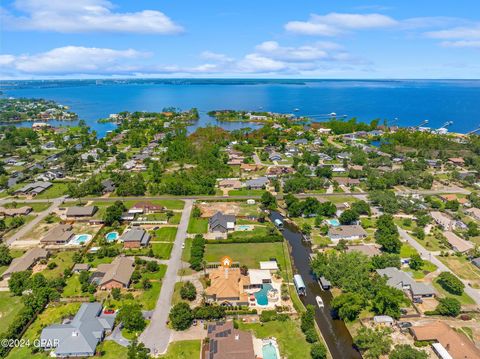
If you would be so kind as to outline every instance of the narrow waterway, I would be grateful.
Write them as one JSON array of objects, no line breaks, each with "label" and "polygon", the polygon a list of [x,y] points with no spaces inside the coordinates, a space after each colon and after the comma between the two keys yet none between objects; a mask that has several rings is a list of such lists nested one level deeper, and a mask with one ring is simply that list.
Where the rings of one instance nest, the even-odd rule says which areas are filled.
[{"label": "narrow waterway", "polygon": [[[322,290],[311,270],[310,265],[310,261],[311,247],[307,242],[303,241],[301,233],[293,226],[285,222],[282,233],[285,239],[289,242],[291,249],[291,257],[293,262],[294,274],[300,274],[307,288],[307,295],[300,297],[302,301],[305,305],[310,304],[314,305],[316,309],[316,321],[319,327],[323,337],[334,359],[350,359],[361,358],[361,355],[353,347],[352,338],[343,321],[333,319],[331,315],[331,308],[330,304],[332,297],[331,292]],[[284,216],[273,210],[270,215],[272,222],[276,219],[284,220]],[[319,308],[314,297],[318,295],[322,297],[324,304],[324,308]]]}]

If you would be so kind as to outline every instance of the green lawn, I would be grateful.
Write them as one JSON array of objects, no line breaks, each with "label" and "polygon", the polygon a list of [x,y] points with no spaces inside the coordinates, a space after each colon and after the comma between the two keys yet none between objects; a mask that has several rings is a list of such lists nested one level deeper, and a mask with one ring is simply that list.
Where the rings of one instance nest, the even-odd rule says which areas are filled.
[{"label": "green lawn", "polygon": [[208,262],[219,262],[223,256],[227,256],[231,257],[233,261],[238,261],[241,265],[245,265],[250,268],[259,268],[259,261],[267,261],[275,257],[281,270],[285,270],[287,261],[288,251],[286,248],[284,253],[284,243],[280,242],[276,242],[274,243],[243,243],[221,244],[207,244],[204,258]]},{"label": "green lawn", "polygon": [[23,304],[21,296],[13,296],[8,292],[0,292],[0,334],[5,332],[8,328],[8,327],[14,320],[16,316],[20,311],[23,307]]},{"label": "green lawn", "polygon": [[173,243],[153,243],[151,244],[155,257],[159,259],[169,259],[173,247]]},{"label": "green lawn", "polygon": [[414,255],[419,253],[418,252],[414,247],[407,243],[403,243],[401,247],[400,253],[400,257],[403,258],[409,258]]},{"label": "green lawn", "polygon": [[189,223],[187,232],[190,233],[207,233],[208,227],[208,219],[204,218],[197,218],[191,217]]},{"label": "green lawn", "polygon": [[127,353],[128,349],[120,345],[113,341],[103,341],[97,348],[98,351],[102,353],[101,359],[114,359],[127,358]]},{"label": "green lawn", "polygon": [[[14,250],[10,249],[10,254],[12,258],[17,258],[23,255],[24,251],[20,250]],[[8,265],[4,265],[6,266],[0,266],[0,275],[3,274],[8,267]],[[0,317],[1,319],[1,315]]]},{"label": "green lawn", "polygon": [[63,274],[65,269],[69,269],[73,267],[74,263],[73,264],[73,259],[74,251],[67,251],[63,252],[60,252],[49,259],[48,263],[54,262],[58,265],[54,269],[50,269],[46,268],[42,273],[47,279],[59,278]]},{"label": "green lawn", "polygon": [[450,297],[455,298],[460,301],[461,304],[467,305],[471,304],[475,304],[475,301],[469,296],[464,292],[460,296],[452,294],[443,289],[439,283],[435,280],[432,282],[436,290],[445,297]]},{"label": "green lawn", "polygon": [[84,295],[88,296],[88,293],[84,294],[81,290],[81,285],[79,281],[79,276],[78,274],[74,274],[69,278],[67,280],[62,295],[64,297],[72,297],[77,296]]},{"label": "green lawn", "polygon": [[414,279],[421,279],[423,278],[428,274],[435,271],[437,268],[437,266],[429,261],[425,260],[424,259],[424,263],[422,266],[420,270],[417,270],[407,269],[408,272],[411,272]]},{"label": "green lawn", "polygon": [[288,320],[284,322],[274,321],[263,323],[251,323],[247,324],[239,322],[239,329],[248,330],[252,330],[254,334],[257,338],[262,338],[275,337],[279,346],[282,357],[293,358],[310,358],[310,344],[307,343],[303,334],[297,321],[292,320]]},{"label": "green lawn", "polygon": [[192,245],[193,239],[191,238],[186,238],[184,244],[185,242],[185,247],[182,252],[182,261],[188,262],[190,259],[190,253]]},{"label": "green lawn", "polygon": [[182,282],[177,282],[175,283],[174,292],[172,298],[172,306],[182,301],[180,294],[180,291],[184,283]]},{"label": "green lawn", "polygon": [[231,190],[228,192],[229,196],[261,196],[265,191],[263,190],[245,189],[242,189],[238,190]]},{"label": "green lawn", "polygon": [[458,276],[462,279],[480,281],[480,270],[472,264],[464,257],[458,257],[453,255],[446,257],[438,256],[437,258],[441,261],[448,267]]},{"label": "green lawn", "polygon": [[177,231],[177,227],[162,227],[154,232],[154,241],[163,241],[174,242]]},{"label": "green lawn", "polygon": [[170,343],[166,354],[159,356],[159,358],[166,359],[195,359],[200,358],[201,344],[201,340],[187,340],[185,341],[179,341]]},{"label": "green lawn", "polygon": [[228,238],[235,239],[239,239],[257,237],[264,237],[268,235],[269,233],[269,228],[273,228],[273,225],[255,225],[254,229],[251,231],[236,231],[228,234]]},{"label": "green lawn", "polygon": [[34,198],[37,199],[51,199],[56,198],[62,196],[66,193],[68,186],[68,184],[64,182],[54,182],[52,186],[43,192],[39,194]]}]

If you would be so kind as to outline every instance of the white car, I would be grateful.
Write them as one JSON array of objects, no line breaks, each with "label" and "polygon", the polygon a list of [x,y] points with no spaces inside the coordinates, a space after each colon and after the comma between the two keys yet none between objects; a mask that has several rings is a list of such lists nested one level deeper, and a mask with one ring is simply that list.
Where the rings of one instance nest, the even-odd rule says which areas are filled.
[{"label": "white car", "polygon": [[186,248],[185,247],[185,243],[182,243],[182,249]]},{"label": "white car", "polygon": [[322,298],[320,296],[316,296],[316,301],[319,308],[323,308],[324,306],[324,304]]}]

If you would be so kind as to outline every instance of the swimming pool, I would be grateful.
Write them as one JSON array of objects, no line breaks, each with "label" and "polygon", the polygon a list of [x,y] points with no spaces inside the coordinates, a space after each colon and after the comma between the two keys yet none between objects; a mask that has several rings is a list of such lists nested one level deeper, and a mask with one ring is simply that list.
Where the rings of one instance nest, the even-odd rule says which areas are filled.
[{"label": "swimming pool", "polygon": [[118,239],[119,235],[119,233],[114,231],[115,232],[110,232],[105,235],[105,239],[109,242],[116,241]]},{"label": "swimming pool", "polygon": [[272,289],[273,289],[272,285],[268,284],[263,284],[263,286],[261,290],[255,293],[254,294],[255,297],[257,301],[257,304],[263,306],[267,306],[268,304],[268,292]]},{"label": "swimming pool", "polygon": [[277,355],[277,351],[275,346],[270,342],[268,344],[264,344],[262,348],[263,359],[278,359]]},{"label": "swimming pool", "polygon": [[78,234],[80,235],[76,235],[70,240],[69,244],[72,245],[82,245],[89,242],[92,238],[92,235],[88,234]]},{"label": "swimming pool", "polygon": [[332,226],[337,227],[335,226],[340,226],[340,223],[338,219],[331,219],[327,220],[327,223],[331,225]]},{"label": "swimming pool", "polygon": [[247,231],[251,229],[251,226],[249,225],[238,225],[237,228],[237,230],[242,231]]}]

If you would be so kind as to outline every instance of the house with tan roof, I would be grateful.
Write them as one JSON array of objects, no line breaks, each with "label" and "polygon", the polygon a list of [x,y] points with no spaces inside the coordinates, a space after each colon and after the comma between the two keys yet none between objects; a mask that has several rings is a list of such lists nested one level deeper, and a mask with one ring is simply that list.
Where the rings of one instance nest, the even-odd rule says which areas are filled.
[{"label": "house with tan roof", "polygon": [[480,209],[475,207],[474,207],[467,209],[465,212],[470,216],[475,219],[480,221]]},{"label": "house with tan roof", "polygon": [[451,230],[454,224],[454,220],[449,216],[439,211],[433,211],[429,213],[431,214],[430,215],[435,222],[436,222],[438,226],[445,230]]},{"label": "house with tan roof", "polygon": [[480,358],[480,351],[470,339],[465,335],[455,330],[445,323],[441,321],[436,321],[423,325],[410,327],[410,332],[416,341],[435,341],[436,343],[432,344],[432,348],[441,359],[446,357],[440,353],[446,352],[454,359],[476,359]]},{"label": "house with tan roof", "polygon": [[24,215],[28,215],[32,211],[32,207],[27,206],[23,206],[19,208],[10,208],[0,207],[0,215],[6,217],[12,217]]},{"label": "house with tan roof", "polygon": [[49,230],[47,233],[40,241],[42,244],[51,245],[56,245],[65,244],[69,242],[73,238],[74,234],[72,225],[68,224],[58,224],[58,225]]},{"label": "house with tan roof", "polygon": [[450,231],[445,231],[443,234],[449,243],[452,248],[455,252],[464,253],[474,248],[474,244],[461,238],[457,235],[454,233]]},{"label": "house with tan roof", "polygon": [[240,180],[236,179],[223,179],[218,182],[218,187],[221,189],[238,189],[242,188],[242,183]]},{"label": "house with tan roof", "polygon": [[205,293],[207,302],[216,302],[220,304],[233,305],[248,305],[248,294],[244,291],[244,287],[250,285],[249,277],[241,274],[240,268],[226,268],[221,266],[209,272],[209,278],[211,283],[209,287],[206,288]]},{"label": "house with tan roof", "polygon": [[135,269],[135,264],[133,259],[129,257],[122,256],[115,258],[113,262],[109,264],[101,264],[99,265],[96,273],[100,274],[98,284],[101,290],[110,290],[114,288],[127,288],[130,283],[131,277]]},{"label": "house with tan roof", "polygon": [[38,261],[42,259],[46,259],[48,255],[48,251],[42,248],[37,247],[29,250],[20,257],[14,258],[5,272],[1,275],[1,279],[9,279],[13,273],[25,271],[31,269]]}]

